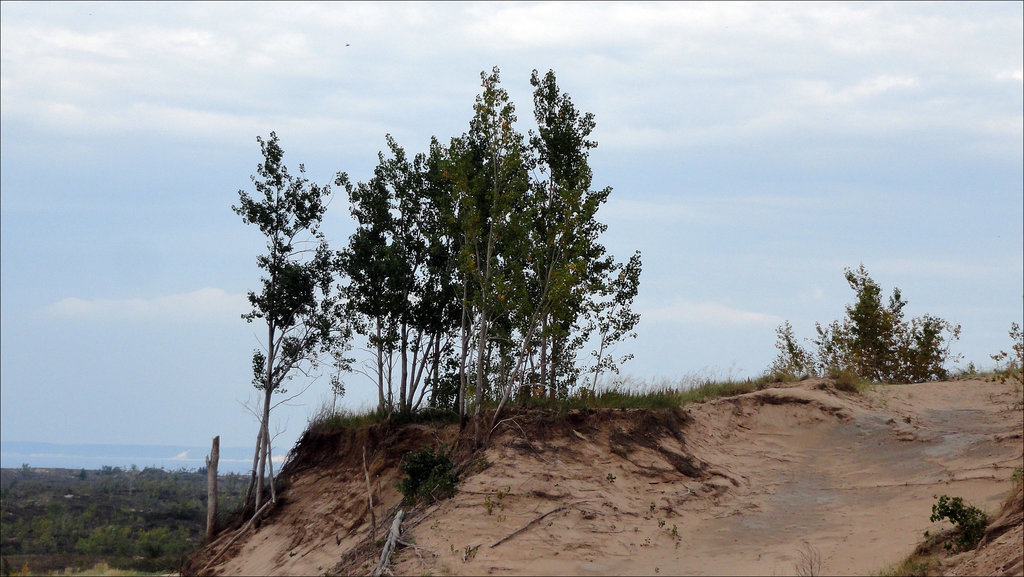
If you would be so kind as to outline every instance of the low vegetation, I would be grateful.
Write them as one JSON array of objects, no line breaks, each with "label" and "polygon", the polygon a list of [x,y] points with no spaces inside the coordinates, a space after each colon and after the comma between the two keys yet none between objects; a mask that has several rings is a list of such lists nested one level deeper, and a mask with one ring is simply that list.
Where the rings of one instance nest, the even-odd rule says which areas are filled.
[{"label": "low vegetation", "polygon": [[402,461],[401,470],[407,476],[398,484],[398,489],[404,496],[406,503],[424,502],[429,503],[452,496],[455,491],[455,483],[459,480],[454,472],[452,463],[442,446],[439,452],[427,446],[420,451],[408,453]]},{"label": "low vegetation", "polygon": [[[961,497],[950,497],[946,495],[941,495],[932,507],[932,514],[930,518],[932,522],[948,520],[956,526],[958,533],[955,544],[959,551],[967,551],[975,548],[983,536],[988,520],[986,514],[978,508],[971,505],[965,505]],[[953,544],[946,544],[947,550],[952,549]]]},{"label": "low vegetation", "polygon": [[1013,322],[1009,331],[1009,335],[1012,341],[1011,352],[1002,351],[990,357],[998,363],[993,375],[998,382],[1015,384],[1020,389],[1024,384],[1024,333],[1018,323]]},{"label": "low vegetation", "polygon": [[[40,469],[27,466],[17,469],[0,469],[0,548],[4,573],[17,573],[27,568],[33,574],[70,569],[85,570],[104,562],[114,568],[150,571],[177,571],[183,559],[203,540],[206,520],[206,472],[108,467],[96,470]],[[225,475],[220,480],[221,503],[225,510],[238,504],[246,480],[238,475]]]}]

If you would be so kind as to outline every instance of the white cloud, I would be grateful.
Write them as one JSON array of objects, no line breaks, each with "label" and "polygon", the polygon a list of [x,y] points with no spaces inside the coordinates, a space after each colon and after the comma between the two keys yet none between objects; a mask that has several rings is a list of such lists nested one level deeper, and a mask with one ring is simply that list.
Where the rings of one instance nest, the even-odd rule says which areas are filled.
[{"label": "white cloud", "polygon": [[782,318],[774,315],[732,308],[715,302],[693,302],[680,300],[666,306],[641,309],[641,314],[644,322],[663,323],[682,323],[724,325],[776,325],[782,322]]},{"label": "white cloud", "polygon": [[44,313],[53,318],[84,321],[141,322],[218,322],[228,320],[235,321],[249,309],[246,295],[228,293],[218,288],[204,288],[192,292],[162,296],[151,299],[85,299],[69,297],[45,307]]},{"label": "white cloud", "polygon": [[1018,82],[1024,81],[1024,69],[1020,68],[1012,70],[1005,70],[996,74],[996,79],[1002,81],[1009,80]]}]

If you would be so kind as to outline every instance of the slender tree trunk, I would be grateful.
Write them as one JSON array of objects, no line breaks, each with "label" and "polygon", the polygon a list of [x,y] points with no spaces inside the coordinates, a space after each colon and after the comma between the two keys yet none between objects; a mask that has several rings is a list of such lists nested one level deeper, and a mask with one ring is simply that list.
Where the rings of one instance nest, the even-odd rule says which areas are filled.
[{"label": "slender tree trunk", "polygon": [[246,491],[245,498],[243,502],[243,507],[247,507],[253,496],[256,483],[258,461],[262,446],[263,427],[260,427],[255,448],[249,483]]},{"label": "slender tree trunk", "polygon": [[381,340],[381,330],[380,319],[376,319],[377,355],[378,394],[378,412],[382,414],[385,409],[384,382],[383,355],[383,344]]},{"label": "slender tree trunk", "polygon": [[593,382],[592,381],[591,393],[596,395],[596,386],[601,366],[601,361],[606,343],[606,333],[602,333],[598,352],[596,360]]},{"label": "slender tree trunk", "polygon": [[405,413],[409,411],[410,400],[408,398],[409,377],[408,364],[408,328],[407,323],[403,321],[401,325],[401,353],[400,351],[401,365],[400,394],[400,404],[399,408],[400,412]]},{"label": "slender tree trunk", "polygon": [[267,455],[267,448],[269,447],[268,426],[272,390],[268,387],[265,391],[263,412],[261,426],[262,431],[260,447],[260,458],[257,470],[256,494],[255,498],[256,510],[259,510],[262,503],[263,493],[265,478]]},{"label": "slender tree trunk", "polygon": [[435,390],[440,381],[439,370],[439,366],[441,350],[440,346],[442,338],[442,333],[438,332],[434,338],[434,352],[432,364],[431,375],[433,385],[432,385]]},{"label": "slender tree trunk", "polygon": [[206,537],[207,542],[212,541],[214,535],[216,530],[216,521],[218,504],[217,485],[217,473],[219,458],[219,436],[215,436],[212,441],[211,454],[206,458],[207,474],[207,500],[208,498]]},{"label": "slender tree trunk", "polygon": [[480,419],[481,411],[484,399],[484,378],[486,346],[488,328],[487,321],[487,311],[485,307],[480,313],[480,318],[478,334],[476,378],[476,392],[475,396],[476,404],[474,415],[474,440],[477,446],[479,446],[480,438]]},{"label": "slender tree trunk", "polygon": [[276,503],[276,492],[273,462],[272,447],[270,442],[269,431],[264,435],[267,440],[266,445],[268,472],[268,481],[270,489],[271,498],[271,502]]},{"label": "slender tree trunk", "polygon": [[[546,388],[547,364],[547,347],[548,343],[547,330],[547,321],[548,315],[545,315],[542,324],[542,331],[540,355],[540,370],[539,381],[542,391]],[[556,398],[551,390],[550,398],[552,401]]]},{"label": "slender tree trunk", "polygon": [[549,385],[551,393],[553,399],[557,397],[557,374],[561,351],[560,342],[558,339],[552,339],[551,348],[551,354],[548,373],[550,381]]},{"label": "slender tree trunk", "polygon": [[468,279],[464,284],[461,325],[460,330],[461,348],[460,369],[460,383],[458,397],[458,407],[460,422],[460,431],[464,430],[466,422],[466,394],[468,382],[467,368],[466,365],[469,352],[468,347],[469,335],[467,327],[469,312],[467,304]]}]

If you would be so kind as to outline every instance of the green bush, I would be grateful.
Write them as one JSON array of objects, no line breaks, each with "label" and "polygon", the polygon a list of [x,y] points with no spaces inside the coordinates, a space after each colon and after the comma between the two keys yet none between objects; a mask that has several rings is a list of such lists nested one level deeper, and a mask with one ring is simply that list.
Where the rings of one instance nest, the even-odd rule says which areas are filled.
[{"label": "green bush", "polygon": [[987,523],[987,518],[984,512],[973,506],[964,504],[961,497],[950,497],[946,495],[941,495],[932,507],[932,514],[930,518],[932,522],[948,519],[961,531],[957,541],[960,551],[967,551],[975,548],[983,536]]},{"label": "green bush", "polygon": [[779,355],[767,372],[771,376],[783,379],[811,375],[826,375],[837,372],[846,372],[874,382],[910,383],[949,378],[946,362],[951,360],[950,344],[959,338],[961,327],[938,317],[926,315],[905,322],[903,309],[907,303],[898,288],[894,288],[888,302],[884,301],[881,287],[872,279],[863,264],[857,269],[845,269],[845,278],[856,296],[855,302],[845,308],[845,319],[825,325],[816,322],[817,338],[811,341],[818,349],[812,353],[796,343],[790,323],[786,322],[777,329]]},{"label": "green bush", "polygon": [[401,468],[406,477],[399,483],[398,488],[405,498],[405,502],[410,504],[422,499],[431,502],[454,495],[457,478],[452,470],[453,466],[448,456],[441,452],[435,452],[431,447],[426,447],[420,451],[408,453],[403,460]]},{"label": "green bush", "polygon": [[1012,341],[1012,353],[1005,351],[1001,351],[997,354],[990,357],[1003,367],[996,366],[995,379],[1003,383],[1015,383],[1018,387],[1024,384],[1024,334],[1019,323],[1013,322],[1009,334]]}]

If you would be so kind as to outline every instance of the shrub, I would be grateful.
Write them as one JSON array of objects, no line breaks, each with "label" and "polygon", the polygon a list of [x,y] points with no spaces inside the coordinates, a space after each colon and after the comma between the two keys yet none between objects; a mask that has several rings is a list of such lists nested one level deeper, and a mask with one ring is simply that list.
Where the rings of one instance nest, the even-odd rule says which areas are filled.
[{"label": "shrub", "polygon": [[814,371],[814,358],[812,354],[797,343],[791,324],[787,321],[776,329],[778,339],[775,346],[779,350],[779,354],[768,371],[769,376],[777,380],[795,380],[803,376],[811,375]]},{"label": "shrub", "polygon": [[961,497],[950,497],[946,495],[941,495],[933,506],[930,520],[933,522],[948,519],[959,529],[960,535],[957,539],[957,543],[961,551],[966,551],[975,548],[983,536],[987,523],[987,518],[984,512],[973,506],[964,504]]},{"label": "shrub", "polygon": [[996,371],[995,377],[999,382],[1006,383],[1015,383],[1019,386],[1024,384],[1024,334],[1019,324],[1013,321],[1009,334],[1013,343],[1012,349],[1013,353],[1002,351],[995,355],[991,355],[992,359],[1001,364],[1005,362],[1005,367]]},{"label": "shrub", "polygon": [[431,502],[454,495],[457,478],[452,470],[453,466],[448,456],[441,452],[435,452],[431,447],[426,447],[420,451],[408,453],[403,460],[401,467],[403,473],[407,476],[399,483],[398,488],[405,498],[405,502],[410,504],[422,499]]},{"label": "shrub", "polygon": [[959,338],[961,327],[929,314],[904,322],[903,308],[907,304],[898,288],[894,288],[888,302],[884,302],[882,288],[870,277],[863,264],[857,270],[845,268],[845,278],[856,296],[855,302],[845,308],[845,319],[825,325],[816,322],[817,338],[811,341],[817,348],[816,353],[809,352],[796,343],[791,327],[787,321],[777,329],[779,355],[767,373],[780,378],[847,372],[871,381],[909,383],[943,379],[949,376],[945,364],[951,359],[950,344]]}]

